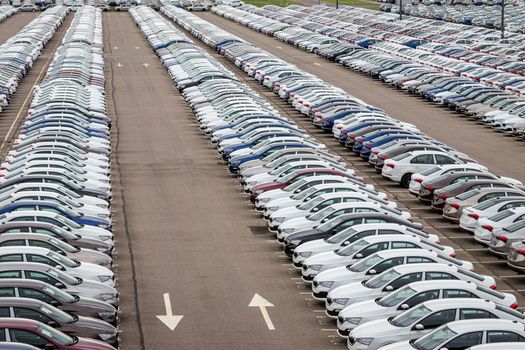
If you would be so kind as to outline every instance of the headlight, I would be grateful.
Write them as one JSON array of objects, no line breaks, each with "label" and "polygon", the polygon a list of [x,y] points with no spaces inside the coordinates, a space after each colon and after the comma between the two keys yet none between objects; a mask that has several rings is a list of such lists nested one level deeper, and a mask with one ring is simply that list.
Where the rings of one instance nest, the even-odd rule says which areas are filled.
[{"label": "headlight", "polygon": [[110,217],[110,215],[106,214],[98,214],[96,215],[100,218],[106,219]]},{"label": "headlight", "polygon": [[295,240],[291,241],[286,241],[287,245],[297,246],[302,242],[299,240]]},{"label": "headlight", "polygon": [[260,204],[261,203],[267,203],[272,199],[268,198],[263,198],[258,200]]},{"label": "headlight", "polygon": [[306,258],[310,257],[312,254],[312,252],[302,252],[298,254],[300,255],[299,256]]},{"label": "headlight", "polygon": [[111,279],[113,277],[105,275],[100,275],[102,276],[98,276],[96,277],[100,280],[98,281],[105,282]]},{"label": "headlight", "polygon": [[282,233],[286,234],[290,234],[294,232],[296,230],[292,228],[290,228],[282,230]]},{"label": "headlight", "polygon": [[333,299],[333,303],[335,303],[339,304],[344,305],[348,302],[349,298],[335,298],[337,299]]},{"label": "headlight", "polygon": [[113,319],[115,317],[115,313],[113,312],[100,312],[99,315],[102,319],[106,320],[107,319]]},{"label": "headlight", "polygon": [[99,337],[104,341],[108,341],[110,339],[115,337],[115,334],[99,334]]},{"label": "headlight", "polygon": [[318,271],[324,266],[322,265],[311,265],[309,266],[308,267],[308,268],[313,270]]},{"label": "headlight", "polygon": [[111,239],[111,236],[103,235],[105,236],[99,236],[99,239],[103,241],[106,241]]},{"label": "headlight", "polygon": [[322,281],[324,282],[320,282],[319,285],[324,287],[326,288],[330,288],[334,283],[334,281]]},{"label": "headlight", "polygon": [[278,206],[275,206],[267,208],[269,211],[276,211],[280,208]]},{"label": "headlight", "polygon": [[357,338],[356,341],[364,345],[368,346],[374,339],[375,338]]},{"label": "headlight", "polygon": [[98,226],[98,227],[106,229],[109,228],[109,225],[105,224],[100,224],[96,226]]},{"label": "headlight", "polygon": [[[285,221],[283,220],[286,218],[282,217],[275,217],[277,218],[273,218],[273,221],[277,223],[281,223]],[[283,232],[285,231],[287,230],[283,230]],[[293,232],[293,229],[292,230]]]},{"label": "headlight", "polygon": [[[345,318],[344,321],[345,321],[352,324],[359,324],[362,319],[363,318],[357,317],[348,317],[350,318]],[[362,338],[365,339],[369,339],[367,338]],[[374,338],[369,338],[372,339]],[[366,345],[368,345],[367,343]]]},{"label": "headlight", "polygon": [[106,209],[107,207],[108,209],[108,205],[102,204],[97,204],[96,206],[100,208]]},{"label": "headlight", "polygon": [[105,301],[106,300],[112,299],[117,297],[116,296],[116,295],[112,293],[103,293],[99,295],[99,299],[101,299]]},{"label": "headlight", "polygon": [[95,263],[102,266],[106,266],[111,264],[111,259],[100,259],[95,262]]}]

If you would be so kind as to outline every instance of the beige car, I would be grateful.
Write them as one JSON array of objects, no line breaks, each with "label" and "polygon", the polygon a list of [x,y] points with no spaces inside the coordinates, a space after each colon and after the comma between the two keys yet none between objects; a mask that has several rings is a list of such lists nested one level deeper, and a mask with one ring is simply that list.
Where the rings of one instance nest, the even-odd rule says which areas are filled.
[{"label": "beige car", "polygon": [[460,194],[454,197],[448,198],[446,200],[443,211],[443,217],[453,222],[459,222],[464,208],[469,207],[493,198],[509,196],[525,196],[525,191],[516,188],[498,187],[490,187],[488,188],[483,188],[471,190]]}]

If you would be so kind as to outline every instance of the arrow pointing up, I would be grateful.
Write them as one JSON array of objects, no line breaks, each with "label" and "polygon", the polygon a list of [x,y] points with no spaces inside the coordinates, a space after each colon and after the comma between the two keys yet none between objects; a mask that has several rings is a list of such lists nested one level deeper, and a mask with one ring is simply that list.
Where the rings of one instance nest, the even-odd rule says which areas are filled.
[{"label": "arrow pointing up", "polygon": [[259,307],[260,310],[269,330],[275,330],[275,328],[270,318],[267,310],[265,309],[268,307],[274,307],[274,305],[256,293],[248,306],[251,307]]},{"label": "arrow pointing up", "polygon": [[166,313],[166,315],[157,315],[156,317],[162,322],[172,331],[174,330],[182,319],[184,315],[173,315],[172,311],[170,298],[169,293],[165,293],[163,294]]}]

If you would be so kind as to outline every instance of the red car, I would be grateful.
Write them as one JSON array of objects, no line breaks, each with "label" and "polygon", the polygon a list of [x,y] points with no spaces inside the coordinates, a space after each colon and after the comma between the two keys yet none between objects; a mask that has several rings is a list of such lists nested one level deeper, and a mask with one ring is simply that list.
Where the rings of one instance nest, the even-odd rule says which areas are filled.
[{"label": "red car", "polygon": [[[21,343],[32,345],[39,349],[48,350],[115,350],[115,348],[108,344],[101,341],[85,338],[73,337],[59,331],[47,325],[34,320],[19,318],[0,318],[0,329],[7,330],[3,337],[3,341]],[[3,347],[0,344],[0,349]]]},{"label": "red car", "polygon": [[354,176],[352,172],[345,172],[333,169],[325,168],[309,168],[295,171],[277,180],[263,183],[253,187],[251,192],[250,199],[255,202],[256,197],[262,193],[271,190],[284,188],[293,183],[302,179],[310,176],[323,175],[338,175],[343,177],[347,177],[355,179],[358,184],[365,185],[362,182],[362,178]]}]

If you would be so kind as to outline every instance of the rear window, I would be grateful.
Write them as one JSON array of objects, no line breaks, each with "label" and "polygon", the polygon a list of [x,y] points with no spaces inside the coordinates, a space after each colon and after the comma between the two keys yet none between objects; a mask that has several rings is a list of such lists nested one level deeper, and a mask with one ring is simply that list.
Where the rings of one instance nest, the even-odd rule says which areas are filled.
[{"label": "rear window", "polygon": [[[514,232],[519,230],[525,228],[525,220],[521,220],[523,221],[520,221],[508,226],[509,227],[505,228],[503,229],[509,232]],[[2,218],[0,215],[0,219]]]},{"label": "rear window", "polygon": [[473,208],[479,210],[485,210],[495,205],[499,202],[499,199],[494,199],[492,200],[488,200],[475,205]]},{"label": "rear window", "polygon": [[490,220],[496,222],[498,222],[513,215],[514,213],[514,212],[510,210],[506,210],[487,218]]}]

